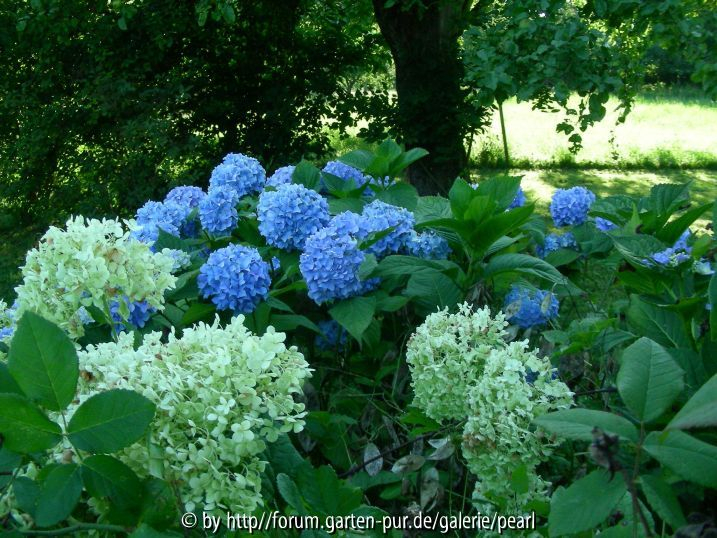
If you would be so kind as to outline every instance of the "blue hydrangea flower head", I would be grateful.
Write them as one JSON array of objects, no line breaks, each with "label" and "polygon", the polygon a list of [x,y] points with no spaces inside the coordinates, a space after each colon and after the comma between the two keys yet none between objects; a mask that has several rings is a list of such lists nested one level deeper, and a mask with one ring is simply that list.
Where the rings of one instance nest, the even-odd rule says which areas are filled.
[{"label": "blue hydrangea flower head", "polygon": [[562,248],[578,250],[578,246],[573,234],[570,231],[563,234],[559,234],[551,233],[544,238],[544,245],[536,245],[536,254],[541,258],[545,258],[550,253],[558,250]]},{"label": "blue hydrangea flower head", "polygon": [[365,281],[359,280],[359,268],[365,257],[364,253],[358,249],[356,240],[348,235],[335,233],[329,226],[317,232],[306,241],[303,252],[300,257],[299,269],[307,284],[309,297],[319,305],[336,299],[343,299],[362,294],[374,288],[378,283],[379,279],[372,279]]},{"label": "blue hydrangea flower head", "polygon": [[309,236],[326,226],[330,219],[327,201],[317,192],[298,184],[279,185],[276,191],[265,191],[260,195],[257,210],[259,230],[269,245],[288,250],[301,249]]},{"label": "blue hydrangea flower head", "polygon": [[648,265],[653,262],[666,267],[675,267],[687,261],[691,260],[692,247],[687,244],[691,236],[690,230],[686,230],[678,239],[673,246],[652,255],[652,261],[644,260]]},{"label": "blue hydrangea flower head", "polygon": [[266,172],[257,159],[241,154],[230,153],[223,158],[223,162],[214,169],[211,175],[209,185],[209,193],[218,188],[227,188],[236,192],[238,199],[246,195],[259,193],[263,190],[266,180]]},{"label": "blue hydrangea flower head", "polygon": [[231,243],[229,246],[214,251],[209,257],[207,261],[200,269],[197,281],[200,293],[203,297],[212,301],[219,310],[229,310],[236,314],[245,314],[254,311],[259,302],[268,296],[269,288],[271,282],[269,274],[269,264],[263,261],[257,249]]},{"label": "blue hydrangea flower head", "polygon": [[375,200],[364,207],[362,214],[365,230],[369,233],[380,232],[392,227],[392,231],[367,248],[367,252],[372,253],[378,258],[401,251],[406,245],[410,239],[415,223],[414,215],[406,209],[391,205],[379,200]]},{"label": "blue hydrangea flower head", "polygon": [[519,187],[515,197],[511,203],[508,207],[509,210],[524,206],[526,202],[526,197],[524,192],[521,187]]},{"label": "blue hydrangea flower head", "polygon": [[293,174],[295,167],[294,165],[290,165],[279,168],[266,180],[266,186],[278,187],[278,186],[291,183]]},{"label": "blue hydrangea flower head", "polygon": [[[118,301],[117,299],[110,301],[110,314],[112,319],[115,323],[115,327],[118,333],[128,330],[125,321],[129,323],[132,328],[143,328],[151,316],[157,310],[144,301],[138,301],[130,302],[128,298],[123,295]],[[129,309],[129,316],[127,320],[123,319],[120,313],[120,305],[119,300],[123,300]]]},{"label": "blue hydrangea flower head", "polygon": [[599,231],[606,232],[618,227],[615,224],[609,220],[601,217],[595,217],[595,226]]},{"label": "blue hydrangea flower head", "polygon": [[532,291],[522,287],[517,286],[513,286],[505,298],[503,310],[509,322],[523,328],[527,328],[545,325],[548,321],[557,317],[559,308],[559,302],[555,296],[550,292],[545,290],[538,290]]},{"label": "blue hydrangea flower head", "polygon": [[235,191],[231,189],[218,188],[211,191],[199,204],[199,216],[202,227],[211,234],[220,236],[225,235],[229,235],[236,226],[238,222],[238,213],[236,207],[238,200],[238,196]]},{"label": "blue hydrangea flower head", "polygon": [[368,234],[367,228],[363,216],[349,211],[345,211],[333,217],[327,226],[340,235],[347,235],[360,240],[365,238]]},{"label": "blue hydrangea flower head", "polygon": [[556,227],[560,227],[583,224],[587,219],[588,211],[596,198],[593,192],[581,186],[565,189],[557,189],[553,196],[550,206],[550,212]]},{"label": "blue hydrangea flower head", "polygon": [[13,336],[15,328],[14,326],[10,326],[6,327],[0,328],[0,341],[5,341],[6,339],[10,339]]},{"label": "blue hydrangea flower head", "polygon": [[200,202],[206,197],[206,193],[201,188],[194,186],[178,186],[169,191],[165,198],[165,203],[174,203],[178,205],[188,207],[193,209],[198,207]]},{"label": "blue hydrangea flower head", "polygon": [[322,170],[324,172],[330,174],[346,181],[353,180],[357,189],[366,183],[370,178],[366,176],[359,170],[355,168],[338,161],[331,161],[326,164]]},{"label": "blue hydrangea flower head", "polygon": [[189,216],[191,212],[191,208],[171,202],[164,202],[148,201],[136,212],[136,221],[140,228],[132,233],[134,238],[152,245],[158,238],[160,229],[169,234],[180,237]]},{"label": "blue hydrangea flower head", "polygon": [[413,231],[406,245],[406,249],[409,254],[423,259],[434,260],[443,260],[447,259],[451,252],[448,242],[442,237],[431,231],[420,233]]},{"label": "blue hydrangea flower head", "polygon": [[332,351],[343,348],[347,345],[348,341],[347,331],[342,328],[335,320],[327,320],[318,322],[318,326],[322,334],[317,335],[315,338],[315,345],[319,350],[326,351]]}]

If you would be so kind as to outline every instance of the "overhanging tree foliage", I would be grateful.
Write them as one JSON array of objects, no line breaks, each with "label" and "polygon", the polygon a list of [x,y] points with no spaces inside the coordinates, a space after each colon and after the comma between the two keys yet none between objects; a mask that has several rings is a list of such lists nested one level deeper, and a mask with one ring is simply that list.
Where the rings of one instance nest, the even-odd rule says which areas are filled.
[{"label": "overhanging tree foliage", "polygon": [[0,193],[5,209],[30,220],[62,219],[69,213],[92,215],[130,212],[147,199],[163,193],[171,183],[204,183],[213,165],[228,151],[243,151],[259,157],[269,170],[302,157],[320,154],[329,146],[325,126],[328,117],[344,123],[357,120],[350,113],[370,102],[385,103],[384,96],[352,93],[346,83],[359,73],[381,69],[386,63],[386,53],[377,48],[378,32],[367,32],[364,20],[372,17],[370,3],[352,5],[351,10],[315,0],[268,0],[236,3],[233,9],[209,10],[209,3],[166,0],[140,0],[132,3],[70,0],[7,0],[0,9]]}]

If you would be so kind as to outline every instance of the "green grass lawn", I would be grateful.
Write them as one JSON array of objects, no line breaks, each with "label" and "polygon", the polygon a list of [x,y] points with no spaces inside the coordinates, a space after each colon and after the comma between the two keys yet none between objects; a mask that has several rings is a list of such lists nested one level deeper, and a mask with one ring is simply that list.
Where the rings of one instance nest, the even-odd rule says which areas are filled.
[{"label": "green grass lawn", "polygon": [[[516,168],[534,168],[665,169],[717,169],[717,104],[687,89],[642,93],[636,100],[635,105],[624,124],[616,124],[618,113],[616,100],[610,100],[606,106],[608,111],[606,118],[583,133],[583,148],[576,155],[570,154],[567,136],[555,131],[555,127],[563,118],[563,113],[550,113],[532,110],[530,103],[505,102],[504,111],[511,163]],[[477,166],[497,166],[503,162],[503,152],[497,111],[486,133],[475,137],[471,157]]]}]

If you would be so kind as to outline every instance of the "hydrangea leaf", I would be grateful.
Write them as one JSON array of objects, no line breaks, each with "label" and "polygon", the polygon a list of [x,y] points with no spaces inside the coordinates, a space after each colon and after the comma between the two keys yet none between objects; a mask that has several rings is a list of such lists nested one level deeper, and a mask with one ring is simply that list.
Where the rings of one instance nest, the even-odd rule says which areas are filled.
[{"label": "hydrangea leaf", "polygon": [[686,520],[679,502],[670,485],[656,475],[644,475],[640,477],[640,484],[648,503],[655,511],[660,518],[664,520],[675,530],[687,524]]},{"label": "hydrangea leaf", "polygon": [[677,314],[668,310],[646,302],[642,300],[637,296],[633,295],[626,313],[628,324],[634,328],[637,334],[642,334],[663,346],[670,347],[690,349],[692,345],[682,322]]},{"label": "hydrangea leaf", "polygon": [[19,321],[12,342],[8,357],[8,370],[25,394],[30,398],[46,408],[56,411],[64,409],[74,398],[79,372],[78,358],[74,345],[67,335],[59,327],[30,311],[26,311]]},{"label": "hydrangea leaf", "polygon": [[376,309],[376,297],[355,297],[340,302],[329,310],[331,317],[347,330],[356,340],[360,342],[363,334],[370,324]]},{"label": "hydrangea leaf", "polygon": [[107,516],[109,521],[124,524],[132,524],[136,522],[138,515],[138,509],[141,504],[142,494],[142,484],[134,471],[116,458],[106,455],[94,455],[84,459],[82,463],[81,474],[85,488],[91,496],[100,499],[108,499],[111,504],[110,511]]},{"label": "hydrangea leaf", "polygon": [[683,372],[663,347],[646,337],[642,337],[624,350],[622,357],[622,363],[617,376],[617,387],[620,395],[630,411],[640,420],[644,422],[650,422],[662,415],[682,391],[684,387]]},{"label": "hydrangea leaf", "polygon": [[99,393],[89,398],[76,410],[69,423],[67,432],[70,442],[77,448],[93,453],[108,453],[115,452],[130,445],[142,437],[154,416],[155,410],[154,404],[138,393],[128,390],[116,389]]}]

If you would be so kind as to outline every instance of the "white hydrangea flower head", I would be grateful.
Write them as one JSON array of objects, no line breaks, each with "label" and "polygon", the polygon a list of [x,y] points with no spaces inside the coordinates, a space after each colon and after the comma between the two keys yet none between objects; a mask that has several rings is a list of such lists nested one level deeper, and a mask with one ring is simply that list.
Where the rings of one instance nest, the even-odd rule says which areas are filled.
[{"label": "white hydrangea flower head", "polygon": [[265,464],[258,455],[282,433],[302,431],[304,425],[305,405],[296,401],[293,395],[301,393],[304,381],[312,374],[309,365],[295,347],[286,348],[284,335],[269,327],[263,336],[254,335],[243,326],[244,316],[237,316],[225,327],[220,327],[218,319],[211,325],[200,323],[184,330],[181,338],[171,333],[166,344],[161,342],[161,332],[146,335],[142,344],[135,351],[131,334],[120,334],[117,342],[89,346],[78,354],[82,373],[78,405],[95,393],[115,388],[125,388],[139,392],[156,404],[157,412],[150,434],[150,447],[161,447],[162,453],[156,459],[145,442],[139,442],[124,451],[120,458],[140,474],[146,476],[159,465],[162,478],[177,484],[186,509],[212,511],[229,510],[251,513],[262,504],[261,477]]},{"label": "white hydrangea flower head", "polygon": [[[572,403],[572,394],[567,386],[557,379],[549,360],[528,349],[528,341],[506,342],[506,321],[501,313],[492,318],[488,307],[473,311],[468,304],[462,304],[457,314],[449,314],[447,309],[430,315],[408,342],[407,358],[412,375],[415,395],[414,404],[435,420],[464,421],[462,452],[468,467],[477,478],[473,499],[483,512],[489,510],[492,502],[509,499],[512,504],[508,508],[518,514],[531,500],[546,499],[548,485],[536,472],[537,466],[549,457],[553,445],[547,436],[532,425],[533,419],[548,412],[569,407]],[[523,464],[528,472],[528,492],[516,496],[511,486],[511,474]]]},{"label": "white hydrangea flower head", "polygon": [[414,404],[424,410],[427,416],[437,421],[450,420],[461,420],[467,416],[466,399],[468,388],[482,373],[485,361],[493,349],[505,344],[503,337],[507,324],[501,312],[493,319],[488,309],[472,311],[469,305],[462,304],[457,315],[448,314],[448,309],[430,314],[409,339],[406,356],[412,375],[412,385],[415,393]]},{"label": "white hydrangea flower head", "polygon": [[176,279],[171,273],[175,261],[171,257],[161,253],[153,253],[147,245],[130,237],[130,232],[118,221],[89,219],[79,216],[67,220],[66,229],[50,227],[36,248],[29,251],[22,269],[23,281],[16,289],[18,300],[17,318],[26,310],[33,311],[62,327],[73,338],[82,337],[84,331],[80,308],[92,305],[106,312],[110,301],[120,295],[126,296],[129,301],[146,301],[152,309],[163,310],[164,291],[174,286]]}]

